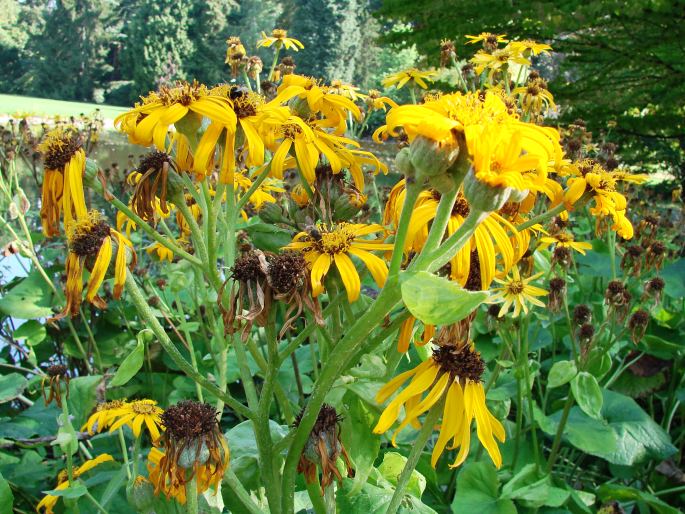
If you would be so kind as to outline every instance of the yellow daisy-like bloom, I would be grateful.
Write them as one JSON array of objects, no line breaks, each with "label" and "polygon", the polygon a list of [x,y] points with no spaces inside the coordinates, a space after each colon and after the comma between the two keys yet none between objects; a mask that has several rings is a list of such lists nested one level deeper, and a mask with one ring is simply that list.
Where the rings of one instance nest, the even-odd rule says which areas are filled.
[{"label": "yellow daisy-like bloom", "polygon": [[567,183],[568,188],[564,196],[565,203],[569,209],[582,197],[585,192],[592,192],[595,205],[590,209],[590,213],[597,218],[598,225],[603,218],[610,216],[613,220],[612,229],[624,239],[632,239],[634,232],[632,225],[626,215],[627,201],[624,195],[617,191],[617,183],[626,182],[638,184],[642,183],[647,179],[647,175],[633,175],[622,170],[608,172],[598,163],[590,159],[586,159],[567,169],[576,176],[569,178]]},{"label": "yellow daisy-like bloom", "polygon": [[384,286],[388,271],[385,261],[370,252],[375,251],[387,251],[393,248],[392,244],[382,243],[383,239],[365,240],[364,236],[385,231],[382,226],[375,224],[366,225],[362,224],[341,223],[333,226],[318,225],[315,229],[308,232],[300,232],[286,248],[301,251],[311,269],[312,294],[316,297],[324,290],[323,280],[329,271],[332,264],[336,266],[344,284],[350,302],[356,301],[359,297],[361,288],[360,277],[350,256],[354,256],[360,259],[368,269],[377,285],[382,288]]},{"label": "yellow daisy-like bloom", "polygon": [[174,257],[173,251],[158,242],[154,242],[145,249],[149,256],[150,255],[156,254],[159,261],[165,261],[172,262]]},{"label": "yellow daisy-like bloom", "polygon": [[[180,82],[171,87],[161,87],[159,91],[151,93],[132,109],[114,119],[114,126],[128,134],[130,142],[147,147],[153,144],[161,151],[168,151],[167,136],[169,127],[187,119],[189,124],[199,127],[202,116],[231,133],[235,132],[237,119],[230,100],[217,94],[212,94],[206,86],[198,83]],[[207,136],[202,138],[203,145],[215,146],[221,134],[214,131],[215,136],[211,142]],[[195,151],[199,152],[204,147],[201,143]]]},{"label": "yellow daisy-like bloom", "polygon": [[49,237],[59,236],[59,223],[60,213],[64,211],[64,222],[65,226],[75,218],[85,216],[87,211],[82,181],[85,168],[86,158],[79,135],[76,129],[67,127],[54,129],[48,133],[37,149],[44,155],[44,174],[42,188],[42,198],[40,215],[44,236]]},{"label": "yellow daisy-like bloom", "polygon": [[525,55],[527,51],[536,56],[543,53],[549,53],[553,48],[549,45],[544,43],[540,43],[532,40],[523,40],[519,41],[511,41],[508,46],[512,48],[515,51]]},{"label": "yellow daisy-like bloom", "polygon": [[368,91],[368,95],[366,96],[365,101],[367,108],[371,111],[381,110],[386,113],[386,107],[396,107],[399,105],[394,101],[387,97],[382,95],[380,91],[373,89]]},{"label": "yellow daisy-like bloom", "polygon": [[126,404],[126,400],[115,400],[98,404],[95,411],[81,428],[82,431],[87,430],[88,434],[92,435],[97,432],[100,432],[109,427],[116,418],[114,412],[122,407]]},{"label": "yellow daisy-like bloom", "polygon": [[296,97],[306,101],[306,106],[313,114],[320,113],[324,118],[313,121],[315,125],[325,128],[333,128],[336,134],[344,134],[347,127],[347,118],[350,113],[358,120],[362,117],[358,106],[349,98],[336,93],[335,89],[321,85],[313,78],[292,74],[284,76],[282,83],[279,87],[277,96],[271,101],[269,105],[279,105]]},{"label": "yellow daisy-like bloom", "polygon": [[365,100],[367,97],[367,95],[359,91],[360,88],[353,85],[342,82],[341,80],[336,79],[331,81],[328,91],[334,94],[348,98],[353,101],[361,100]]},{"label": "yellow daisy-like bloom", "polygon": [[239,37],[233,36],[226,39],[227,49],[225,63],[230,65],[233,77],[237,76],[239,68],[242,63],[244,58],[246,58],[246,50]]},{"label": "yellow daisy-like bloom", "polygon": [[507,43],[506,34],[495,34],[487,32],[483,32],[476,36],[470,35],[464,36],[468,39],[467,44],[474,44],[480,42],[496,46],[500,43]]},{"label": "yellow daisy-like bloom", "polygon": [[132,430],[135,437],[140,437],[142,426],[145,425],[153,442],[157,440],[160,436],[161,416],[164,410],[157,406],[157,401],[146,399],[124,403],[124,405],[112,412],[112,416],[117,419],[111,424],[110,433],[125,425],[129,426]]},{"label": "yellow daisy-like bloom", "polygon": [[524,314],[528,314],[528,304],[544,307],[546,305],[535,297],[544,296],[549,293],[545,290],[529,284],[544,274],[540,272],[524,279],[521,278],[517,267],[513,266],[511,275],[502,280],[495,278],[495,281],[503,285],[493,289],[494,294],[489,298],[489,303],[503,303],[498,314],[498,318],[504,316],[513,304],[514,310],[513,317],[518,317],[522,310]]},{"label": "yellow daisy-like bloom", "polygon": [[555,110],[556,106],[552,94],[547,88],[547,84],[542,79],[537,79],[525,85],[518,87],[512,90],[511,94],[518,97],[524,112],[541,113],[545,113],[550,110]]},{"label": "yellow daisy-like bloom", "polygon": [[262,38],[257,43],[257,47],[271,47],[273,44],[278,49],[284,46],[286,50],[292,50],[296,52],[300,49],[304,49],[304,45],[297,39],[287,37],[287,31],[282,29],[273,29],[271,36],[267,36],[263,30],[261,34]]},{"label": "yellow daisy-like bloom", "polygon": [[503,461],[496,439],[504,443],[505,433],[503,426],[491,413],[486,406],[484,389],[481,380],[485,367],[479,353],[474,350],[471,344],[459,346],[440,346],[435,349],[432,356],[414,369],[398,375],[380,389],[376,397],[378,403],[386,402],[411,376],[411,382],[386,406],[373,432],[379,435],[389,430],[398,419],[402,406],[405,410],[405,418],[394,432],[391,440],[394,446],[396,435],[409,424],[420,430],[419,416],[430,409],[444,397],[445,401],[438,438],[432,452],[431,463],[434,468],[439,458],[452,439],[451,449],[460,449],[451,467],[457,467],[466,460],[470,447],[472,422],[475,418],[478,438],[487,451],[496,467],[500,467]]},{"label": "yellow daisy-like bloom", "polygon": [[591,243],[585,242],[578,242],[574,240],[573,234],[566,232],[560,232],[553,235],[541,237],[539,247],[546,248],[550,245],[555,245],[555,247],[569,248],[585,255],[586,251],[592,249]]},{"label": "yellow daisy-like bloom", "polygon": [[505,66],[509,66],[512,64],[527,65],[531,64],[529,60],[525,58],[522,54],[508,46],[503,48],[495,50],[491,53],[480,51],[475,54],[470,61],[474,66],[475,72],[480,75],[485,69],[489,70],[490,78],[496,72],[502,70]]},{"label": "yellow daisy-like bloom", "polygon": [[[504,273],[516,263],[514,246],[507,230],[516,241],[518,246],[523,244],[518,232],[513,225],[497,213],[493,212],[477,227],[470,241],[450,260],[450,278],[464,287],[474,271],[480,277],[479,286],[483,291],[488,288],[496,274],[497,262],[500,258]],[[428,235],[429,227],[436,214],[440,198],[440,193],[430,190],[420,192],[410,222],[405,247],[405,253],[420,252]],[[396,228],[398,224],[405,193],[405,185],[403,179],[392,190],[390,196],[392,200],[387,203],[384,218]],[[447,236],[452,235],[464,222],[470,211],[470,205],[460,192],[447,225]],[[390,208],[395,212],[387,212]],[[471,269],[476,264],[476,270]]]},{"label": "yellow daisy-like bloom", "polygon": [[[114,460],[112,456],[108,454],[102,454],[93,459],[87,461],[83,464],[73,470],[74,479],[78,478],[88,471],[105,462],[113,461]],[[54,514],[53,510],[57,503],[60,497],[48,494],[43,497],[36,507],[36,511],[40,513],[42,509],[43,514]],[[58,484],[54,489],[59,491],[64,490],[70,487],[70,483],[67,478],[67,474],[66,470],[62,470],[58,476]]]},{"label": "yellow daisy-like bloom", "polygon": [[429,70],[427,71],[421,71],[415,68],[410,68],[408,69],[402,70],[390,75],[381,81],[381,83],[384,88],[388,88],[394,86],[398,89],[402,88],[408,83],[413,86],[417,85],[423,89],[428,89],[428,85],[427,82],[433,82],[433,77],[437,75],[436,71]]},{"label": "yellow daisy-like bloom", "polygon": [[66,304],[64,310],[55,316],[53,320],[61,319],[67,315],[77,316],[82,302],[83,284],[83,273],[86,268],[90,269],[90,275],[87,282],[86,300],[100,309],[105,309],[107,305],[105,301],[98,296],[99,289],[104,280],[111,261],[113,250],[113,242],[118,246],[115,261],[113,297],[118,300],[121,296],[126,278],[127,256],[126,248],[130,249],[131,259],[130,268],[134,268],[136,261],[135,253],[131,242],[119,232],[111,228],[97,211],[92,210],[83,217],[73,220],[67,228],[67,234],[69,251],[66,262]]},{"label": "yellow daisy-like bloom", "polygon": [[301,184],[297,184],[290,190],[290,196],[295,203],[300,207],[303,208],[307,206],[309,202],[309,197],[303,186]]},{"label": "yellow daisy-like bloom", "polygon": [[[271,193],[282,193],[286,191],[282,186],[282,181],[269,177],[267,177],[257,189],[250,196],[249,201],[258,212],[265,203],[274,203],[278,200]],[[234,186],[240,191],[246,192],[253,184],[252,179],[248,177],[247,170],[240,173],[236,173],[234,177]],[[258,169],[253,174],[253,176],[259,175],[264,169]]]}]

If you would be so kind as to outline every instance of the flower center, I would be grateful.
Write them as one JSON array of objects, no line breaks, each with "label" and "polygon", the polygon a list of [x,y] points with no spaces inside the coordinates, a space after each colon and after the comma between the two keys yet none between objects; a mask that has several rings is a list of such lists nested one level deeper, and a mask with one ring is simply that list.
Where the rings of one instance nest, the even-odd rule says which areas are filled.
[{"label": "flower center", "polygon": [[333,231],[320,233],[320,238],[316,242],[316,247],[320,252],[332,255],[344,253],[348,251],[355,236],[346,226],[338,226]]},{"label": "flower center", "polygon": [[287,31],[283,29],[273,29],[272,32],[272,37],[273,37],[277,39],[283,39],[287,38]]},{"label": "flower center", "polygon": [[186,400],[168,408],[161,416],[162,422],[168,433],[172,438],[177,440],[188,439],[196,439],[213,433],[218,426],[217,419],[217,412],[211,405],[190,400]]},{"label": "flower center", "polygon": [[235,114],[239,118],[244,118],[256,115],[258,107],[263,103],[262,97],[256,93],[244,90],[241,88],[233,88],[229,94],[229,96],[233,101]]},{"label": "flower center", "polygon": [[284,137],[290,139],[295,140],[296,136],[302,133],[302,128],[296,124],[287,124],[282,127]]},{"label": "flower center", "polygon": [[50,132],[47,136],[44,142],[40,144],[38,148],[44,155],[44,164],[46,169],[53,170],[63,170],[66,165],[71,159],[82,147],[78,133],[74,130],[67,130],[57,129]]},{"label": "flower center", "polygon": [[191,83],[187,82],[178,82],[174,87],[162,86],[156,96],[161,100],[164,105],[180,104],[186,106],[190,105],[194,101],[198,100],[200,97],[207,96],[208,92],[207,87],[195,81]]},{"label": "flower center", "polygon": [[458,348],[453,346],[440,346],[433,350],[433,359],[444,373],[449,373],[454,377],[469,379],[475,382],[479,382],[485,370],[485,364],[479,352],[472,350],[471,346],[467,344]]},{"label": "flower center", "polygon": [[524,283],[520,280],[513,280],[507,285],[507,289],[510,294],[517,295],[521,294],[524,288]]},{"label": "flower center", "polygon": [[67,230],[68,234],[68,244],[70,251],[81,257],[95,256],[99,251],[105,238],[110,236],[111,228],[101,217],[98,211],[90,211],[86,217],[78,220],[70,225]]},{"label": "flower center", "polygon": [[265,275],[258,255],[254,252],[248,252],[236,261],[232,271],[232,279],[245,283],[263,278]]},{"label": "flower center", "polygon": [[146,402],[136,401],[131,404],[131,408],[133,412],[139,415],[149,415],[155,413],[156,407],[154,404]]}]

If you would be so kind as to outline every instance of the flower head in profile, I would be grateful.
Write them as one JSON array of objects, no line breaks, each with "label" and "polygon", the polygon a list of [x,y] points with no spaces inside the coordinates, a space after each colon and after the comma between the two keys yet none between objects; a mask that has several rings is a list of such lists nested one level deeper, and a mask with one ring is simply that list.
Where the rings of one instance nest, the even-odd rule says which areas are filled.
[{"label": "flower head in profile", "polygon": [[394,86],[398,89],[400,89],[406,85],[417,86],[423,89],[428,89],[428,82],[432,82],[437,73],[438,72],[430,70],[426,71],[422,71],[415,68],[411,68],[402,70],[390,75],[383,79],[381,83],[384,88],[389,88]]},{"label": "flower head in profile", "polygon": [[520,41],[511,41],[508,46],[512,48],[515,51],[527,56],[530,54],[537,56],[537,55],[549,53],[553,48],[549,45],[544,43],[540,43],[532,40],[522,40]]},{"label": "flower head in profile", "polygon": [[174,496],[178,497],[178,488],[184,488],[185,484],[196,477],[198,494],[202,494],[211,487],[217,488],[229,463],[229,449],[224,437],[220,430],[216,410],[208,404],[189,400],[185,400],[167,409],[162,415],[162,422],[166,429],[159,442],[163,452],[159,459],[158,466],[154,467],[149,477],[154,486],[156,494],[163,493],[168,497]]},{"label": "flower head in profile", "polygon": [[[41,389],[46,407],[54,400],[59,409],[62,407],[62,383],[64,383],[64,389],[65,399],[69,398],[69,385],[70,379],[67,366],[60,364],[52,364],[45,369],[46,374],[43,378],[41,384]],[[49,393],[46,395],[46,382]]]},{"label": "flower head in profile", "polygon": [[86,268],[91,272],[86,283],[86,300],[100,309],[106,309],[107,303],[97,295],[105,278],[112,259],[113,245],[117,245],[114,270],[114,285],[113,296],[117,299],[121,297],[127,273],[127,253],[131,255],[130,268],[135,267],[135,256],[131,242],[119,232],[110,227],[97,210],[92,210],[83,217],[73,220],[67,228],[68,247],[69,251],[66,262],[66,304],[62,312],[51,318],[55,321],[69,315],[78,315],[82,300],[84,284],[83,277]]},{"label": "flower head in profile", "polygon": [[[323,404],[320,410],[315,424],[312,430],[298,462],[297,471],[303,474],[308,484],[319,483],[318,468],[321,469],[320,487],[323,496],[326,487],[333,483],[334,477],[340,484],[343,478],[337,466],[336,462],[340,456],[346,465],[348,477],[354,477],[355,473],[346,450],[340,438],[340,422],[341,418],[333,407],[327,404]],[[295,419],[294,426],[299,426],[302,415],[302,411]]]},{"label": "flower head in profile", "polygon": [[130,173],[126,180],[135,186],[131,201],[131,205],[135,213],[147,222],[154,222],[157,218],[159,212],[169,214],[169,209],[166,203],[167,199],[169,176],[169,171],[176,171],[175,164],[169,155],[160,151],[152,151],[142,157],[136,170]]},{"label": "flower head in profile", "polygon": [[[113,461],[113,457],[108,454],[102,454],[94,458],[86,461],[80,466],[74,468],[73,473],[74,479],[78,479],[85,473],[89,471],[103,463]],[[53,510],[61,496],[46,494],[41,500],[36,507],[37,512],[45,514],[54,514]],[[68,479],[66,470],[62,470],[58,476],[58,481],[57,486],[53,489],[56,491],[62,491],[70,487],[70,483]]]},{"label": "flower head in profile", "polygon": [[117,417],[116,412],[126,404],[126,400],[113,400],[115,401],[104,402],[97,405],[95,410],[81,428],[81,430],[86,430],[90,435],[101,432],[110,427]]},{"label": "flower head in profile", "polygon": [[470,61],[474,65],[476,74],[481,74],[484,70],[488,70],[491,78],[496,72],[508,70],[512,64],[525,65],[531,65],[530,61],[520,53],[508,46],[503,48],[497,49],[490,53],[486,51],[480,51],[475,54]]},{"label": "flower head in profile", "polygon": [[502,286],[493,289],[495,294],[489,299],[490,303],[502,303],[497,317],[503,317],[510,309],[513,304],[514,310],[513,317],[518,317],[521,312],[527,315],[529,308],[529,304],[545,308],[545,304],[537,298],[549,294],[545,290],[529,284],[541,276],[544,272],[540,272],[525,279],[521,277],[517,266],[513,266],[510,274],[503,279],[494,278],[495,282],[498,282]]},{"label": "flower head in profile", "polygon": [[585,255],[586,250],[592,250],[592,244],[587,242],[579,242],[574,240],[573,234],[565,231],[561,231],[547,236],[540,237],[540,247],[545,248],[553,244],[557,248],[569,248]]},{"label": "flower head in profile", "polygon": [[[470,449],[472,420],[476,420],[477,436],[498,469],[503,461],[496,441],[505,442],[504,426],[489,412],[485,402],[485,394],[481,379],[486,366],[472,344],[466,344],[438,346],[431,357],[413,369],[396,376],[380,389],[376,397],[377,403],[385,403],[394,393],[399,392],[386,406],[374,430],[376,434],[386,433],[397,421],[404,406],[405,416],[394,432],[391,440],[394,445],[398,433],[411,424],[415,428],[421,428],[420,416],[444,399],[443,413],[438,438],[432,453],[431,463],[434,468],[451,439],[450,449],[458,449],[457,455],[450,467],[457,467],[464,462]],[[402,385],[410,378],[410,383],[400,391]]]},{"label": "flower head in profile", "polygon": [[471,44],[482,43],[484,49],[489,51],[493,51],[497,48],[500,43],[507,43],[506,34],[495,34],[488,32],[483,32],[477,35],[466,35],[465,37],[468,39],[467,44]]},{"label": "flower head in profile", "polygon": [[143,426],[145,426],[153,442],[159,439],[162,420],[163,409],[157,406],[157,402],[149,399],[126,402],[118,408],[112,410],[111,417],[116,419],[110,423],[110,433],[124,426],[129,426],[132,430],[135,437],[140,437]]},{"label": "flower head in profile", "polygon": [[273,29],[270,37],[263,31],[261,32],[262,38],[257,43],[257,47],[271,47],[272,45],[279,49],[283,47],[287,50],[292,50],[296,52],[300,49],[304,49],[304,45],[297,39],[288,37],[286,29]]},{"label": "flower head in profile", "polygon": [[382,243],[383,239],[368,239],[364,237],[374,233],[384,232],[384,228],[376,224],[367,225],[363,224],[340,223],[332,226],[320,224],[308,231],[298,233],[286,248],[301,251],[311,269],[311,279],[314,296],[318,296],[324,289],[323,281],[333,264],[337,269],[347,292],[348,300],[352,303],[359,298],[361,287],[359,274],[351,258],[356,257],[364,263],[379,287],[384,286],[388,271],[386,264],[381,258],[370,252],[375,251],[387,251],[393,248],[392,244]]},{"label": "flower head in profile", "polygon": [[237,77],[239,68],[243,62],[243,61],[247,59],[246,50],[239,37],[233,36],[226,39],[227,47],[225,63],[230,65],[233,77]]},{"label": "flower head in profile", "polygon": [[59,234],[59,219],[62,211],[64,215],[64,222],[65,226],[76,217],[84,217],[87,211],[82,181],[85,170],[86,157],[78,131],[74,128],[57,128],[49,132],[39,145],[38,150],[43,154],[44,168],[41,209],[40,213],[43,232],[46,237],[53,237]]}]

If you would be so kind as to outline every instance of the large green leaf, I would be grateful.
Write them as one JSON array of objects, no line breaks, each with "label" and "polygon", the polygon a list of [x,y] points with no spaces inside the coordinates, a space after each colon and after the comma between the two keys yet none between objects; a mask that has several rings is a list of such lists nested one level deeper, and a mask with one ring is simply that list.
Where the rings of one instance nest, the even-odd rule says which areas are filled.
[{"label": "large green leaf", "polygon": [[573,379],[577,374],[578,370],[574,361],[566,360],[562,360],[554,363],[548,375],[548,387],[553,388],[558,387],[567,383]]},{"label": "large green leaf", "polygon": [[[402,472],[407,462],[407,458],[396,452],[389,452],[384,455],[383,461],[378,469],[383,477],[395,487],[398,481],[399,476]],[[426,478],[414,469],[405,490],[405,492],[420,499],[426,486]]]},{"label": "large green leaf", "polygon": [[380,448],[381,439],[379,435],[373,434],[372,429],[374,425],[375,417],[360,398],[351,392],[346,392],[343,402],[346,406],[346,411],[343,419],[341,432],[344,445],[349,454],[355,469],[355,489],[359,491],[368,478]]},{"label": "large green leaf", "polygon": [[23,393],[28,383],[27,379],[21,374],[13,372],[6,375],[0,376],[0,403],[4,403],[13,400]]},{"label": "large green leaf", "polygon": [[[360,492],[353,492],[354,482],[350,479],[344,479],[342,488],[338,490],[336,497],[337,511],[342,513],[359,514],[384,514],[393,495],[394,489],[375,486],[369,483],[365,484]],[[421,502],[421,500],[410,494],[406,494],[398,510],[398,514],[436,514],[434,510]]]},{"label": "large green leaf", "polygon": [[597,382],[596,378],[592,375],[584,371],[582,371],[575,376],[571,382],[571,389],[574,397],[578,405],[585,413],[594,418],[601,419],[601,410],[603,401],[602,390]]},{"label": "large green leaf", "polygon": [[54,294],[42,277],[38,272],[33,272],[23,279],[16,285],[9,290],[0,300],[0,312],[18,319],[31,319],[51,316],[53,313],[52,307]]},{"label": "large green leaf", "polygon": [[457,491],[452,504],[452,512],[487,514],[516,514],[517,510],[512,499],[500,498],[499,489],[499,481],[495,467],[489,462],[471,462],[462,469],[457,479]]},{"label": "large green leaf", "polygon": [[13,337],[18,340],[25,339],[32,346],[39,344],[44,340],[47,334],[46,326],[35,320],[28,320],[19,326],[13,333]]},{"label": "large green leaf", "polygon": [[[617,438],[613,429],[604,421],[598,420],[590,417],[577,407],[573,407],[570,412],[568,420],[564,430],[564,435],[568,442],[577,448],[587,453],[602,457],[609,453],[616,451],[617,447]],[[561,411],[557,411],[546,419],[554,423],[544,424],[539,425],[545,432],[553,436],[556,432],[561,415]]]},{"label": "large green leaf", "polygon": [[475,292],[467,291],[454,282],[424,271],[418,272],[406,272],[401,274],[401,292],[403,301],[412,315],[427,324],[433,325],[454,323],[463,319],[475,309],[488,297],[488,293],[483,291]]},{"label": "large green leaf", "polygon": [[614,484],[604,484],[599,487],[598,495],[602,501],[611,501],[613,500],[625,502],[630,502],[634,501],[646,503],[649,507],[651,512],[658,514],[681,514],[680,510],[670,506],[655,496],[646,492],[626,486]]},{"label": "large green leaf", "polygon": [[541,472],[535,464],[529,464],[524,467],[503,486],[501,497],[518,501],[526,507],[533,508],[538,508],[542,506],[558,507],[564,504],[570,496],[570,492],[553,486],[550,475]]},{"label": "large green leaf", "polygon": [[122,362],[111,381],[109,386],[114,387],[121,386],[130,381],[141,368],[144,362],[145,345],[139,337],[136,347],[133,350]]},{"label": "large green leaf", "polygon": [[97,403],[97,390],[102,379],[102,375],[92,375],[90,376],[78,377],[71,380],[69,384],[69,395],[68,402],[70,414],[74,416],[74,425],[79,428],[85,421]]},{"label": "large green leaf", "polygon": [[632,399],[619,393],[605,390],[602,415],[609,423],[616,435],[616,447],[614,451],[607,451],[601,456],[612,463],[622,465],[632,465],[648,459],[663,460],[674,454],[677,450],[671,443],[669,435]]},{"label": "large green leaf", "polygon": [[665,266],[662,271],[661,275],[665,282],[665,290],[666,294],[674,298],[680,298],[685,297],[685,259],[682,258]]}]

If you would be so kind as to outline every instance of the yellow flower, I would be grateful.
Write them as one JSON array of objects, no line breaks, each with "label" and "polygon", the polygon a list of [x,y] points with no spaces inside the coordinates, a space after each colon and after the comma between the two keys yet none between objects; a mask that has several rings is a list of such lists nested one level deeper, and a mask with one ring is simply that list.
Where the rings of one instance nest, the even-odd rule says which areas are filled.
[{"label": "yellow flower", "polygon": [[156,254],[159,261],[165,261],[172,262],[174,257],[173,251],[158,242],[154,242],[146,248],[146,252],[150,255]]},{"label": "yellow flower", "polygon": [[550,110],[556,110],[556,105],[554,102],[553,96],[547,88],[547,84],[542,79],[537,79],[523,86],[518,87],[512,90],[511,94],[519,97],[523,111],[535,113],[544,113]]},{"label": "yellow flower", "polygon": [[186,500],[185,485],[180,483],[168,480],[163,474],[160,465],[161,460],[165,457],[165,453],[158,448],[152,447],[148,455],[147,467],[150,481],[158,492],[162,492],[168,498],[173,498],[181,504],[185,504]]},{"label": "yellow flower", "polygon": [[485,448],[497,468],[503,463],[496,439],[504,443],[505,433],[502,424],[491,414],[486,405],[481,377],[485,367],[479,353],[468,344],[460,347],[452,346],[438,346],[430,358],[412,370],[400,374],[380,389],[376,397],[377,403],[383,403],[411,377],[411,381],[385,408],[374,430],[377,435],[389,430],[399,417],[401,408],[405,408],[405,417],[392,435],[393,444],[398,433],[411,423],[417,429],[422,426],[418,418],[445,397],[439,435],[432,453],[431,463],[434,468],[448,443],[452,439],[451,449],[460,449],[451,467],[458,467],[467,458],[470,447],[472,420],[476,421],[478,439]]},{"label": "yellow flower", "polygon": [[518,52],[508,46],[503,48],[495,50],[491,53],[480,51],[475,54],[470,61],[474,65],[476,74],[480,74],[488,68],[490,77],[496,72],[508,67],[512,64],[527,65],[531,65],[530,61]]},{"label": "yellow flower", "polygon": [[381,83],[384,88],[388,88],[394,86],[399,89],[409,83],[413,86],[417,85],[423,89],[427,89],[429,85],[425,82],[433,82],[433,77],[437,75],[437,71],[421,71],[415,68],[409,68],[390,75],[384,79],[383,79]]},{"label": "yellow flower", "polygon": [[[414,340],[414,327],[416,320],[411,314],[401,325],[398,335],[398,340],[397,351],[403,353],[407,353],[411,341]],[[416,342],[417,346],[424,346],[432,339],[435,333],[435,325],[424,325],[423,333],[420,342]]]},{"label": "yellow flower", "polygon": [[550,45],[543,43],[539,43],[532,40],[522,40],[520,41],[511,41],[508,46],[512,48],[516,52],[518,52],[525,55],[525,52],[529,52],[534,55],[538,55],[542,53],[547,53],[553,49]]},{"label": "yellow flower", "polygon": [[301,184],[297,184],[290,190],[290,196],[297,205],[302,208],[307,206],[309,202],[309,197],[303,186]]},{"label": "yellow flower", "polygon": [[586,250],[592,250],[592,244],[585,242],[576,242],[573,235],[570,233],[564,232],[560,232],[550,236],[544,236],[540,238],[540,248],[546,248],[553,243],[557,247],[568,248],[575,250],[584,255]]},{"label": "yellow flower", "polygon": [[76,217],[84,217],[87,212],[82,180],[85,169],[86,158],[79,135],[76,129],[67,127],[54,129],[48,133],[37,149],[44,155],[44,173],[42,189],[42,199],[40,216],[44,235],[49,238],[59,234],[59,221],[60,213],[64,211],[64,221],[65,227]]},{"label": "yellow flower", "polygon": [[100,309],[105,309],[107,304],[97,293],[106,276],[112,257],[112,245],[115,241],[117,245],[117,251],[115,260],[113,297],[117,299],[121,297],[126,278],[127,256],[127,246],[132,256],[130,267],[134,268],[136,259],[132,244],[119,232],[111,228],[97,211],[92,210],[83,217],[73,220],[67,228],[68,245],[69,251],[66,262],[66,304],[64,310],[51,319],[56,320],[69,315],[73,316],[78,315],[80,306],[82,302],[83,285],[83,273],[86,266],[93,262],[89,277],[87,281],[86,300]]},{"label": "yellow flower", "polygon": [[[470,241],[450,260],[450,278],[465,287],[470,277],[480,277],[476,286],[483,290],[488,288],[496,274],[497,262],[500,258],[504,273],[515,264],[515,249],[506,231],[511,233],[519,245],[523,244],[515,227],[497,213],[493,212],[478,226]],[[410,221],[405,246],[406,253],[420,252],[427,237],[430,224],[436,215],[440,194],[430,190],[420,192]],[[394,199],[387,204],[384,219],[392,223],[396,228],[399,221],[405,190],[404,179],[393,188],[390,196]],[[453,234],[464,222],[470,211],[470,207],[463,195],[459,193],[448,222],[447,231],[448,236]],[[387,209],[395,209],[390,214]]]},{"label": "yellow flower", "polygon": [[111,425],[110,433],[125,425],[129,426],[132,430],[135,437],[139,437],[141,433],[141,429],[144,423],[153,442],[157,440],[160,436],[161,417],[163,410],[157,406],[157,401],[145,399],[126,403],[118,409],[114,410],[112,416],[117,418]]},{"label": "yellow flower", "polygon": [[383,227],[376,224],[367,225],[361,224],[341,223],[330,227],[321,224],[308,232],[300,232],[286,248],[301,251],[311,269],[312,292],[315,297],[324,291],[323,280],[329,271],[332,264],[336,266],[344,284],[350,302],[356,301],[359,297],[361,288],[360,277],[350,256],[358,257],[366,266],[379,288],[384,286],[388,271],[386,264],[383,260],[370,252],[391,250],[394,245],[384,243],[379,239],[368,240],[362,237],[375,233],[384,231]]},{"label": "yellow flower", "polygon": [[496,46],[500,43],[507,43],[506,34],[495,34],[487,32],[483,32],[476,36],[470,35],[464,36],[468,39],[467,44],[474,44],[480,42],[487,44]]},{"label": "yellow flower", "polygon": [[373,89],[369,90],[368,94],[365,99],[366,107],[371,111],[382,110],[386,113],[386,107],[396,107],[399,105],[391,99],[382,95],[380,91]]},{"label": "yellow flower", "polygon": [[233,36],[226,39],[227,49],[225,63],[230,65],[233,77],[237,76],[239,68],[246,56],[246,50],[239,37]]},{"label": "yellow flower", "polygon": [[498,318],[504,316],[509,310],[512,305],[514,305],[514,310],[513,317],[518,317],[522,310],[524,314],[528,314],[528,303],[542,307],[546,305],[535,297],[544,296],[548,294],[548,292],[538,287],[529,284],[544,274],[540,272],[525,279],[521,279],[517,266],[512,267],[512,275],[504,280],[495,278],[494,280],[503,286],[493,289],[494,294],[489,298],[489,303],[503,303],[498,314]]},{"label": "yellow flower", "polygon": [[334,94],[348,98],[353,101],[361,100],[365,100],[367,97],[367,95],[359,91],[359,87],[349,84],[343,82],[340,80],[336,79],[331,81],[328,91]]},{"label": "yellow flower", "polygon": [[[282,181],[269,177],[268,176],[251,195],[249,201],[258,212],[265,203],[274,203],[278,200],[270,193],[282,193],[286,191],[282,186]],[[237,189],[246,192],[253,184],[252,179],[248,177],[247,170],[234,174],[234,184]],[[263,172],[263,168],[255,171],[252,176],[257,176]]]},{"label": "yellow flower", "polygon": [[[78,478],[84,473],[105,462],[113,461],[114,460],[112,456],[108,454],[102,454],[95,458],[87,461],[80,466],[75,468],[73,472],[74,478]],[[43,497],[36,507],[36,512],[41,512],[42,509],[43,514],[53,514],[53,509],[56,505],[60,497],[48,494]],[[67,475],[65,469],[58,475],[58,485],[53,489],[60,491],[70,487],[70,483],[67,479]]]},{"label": "yellow flower", "polygon": [[82,432],[85,428],[89,434],[92,435],[109,427],[116,418],[115,411],[125,405],[125,400],[115,400],[113,401],[98,404],[95,411],[81,428]]},{"label": "yellow flower", "polygon": [[318,84],[314,78],[292,74],[284,76],[282,83],[279,87],[277,96],[271,101],[269,105],[279,105],[290,100],[295,97],[306,101],[306,108],[315,114],[320,112],[324,118],[312,122],[316,125],[325,128],[333,128],[336,134],[344,134],[347,127],[348,114],[352,114],[356,120],[361,119],[361,113],[358,107],[352,100],[336,93],[333,89]]},{"label": "yellow flower", "polygon": [[287,51],[291,49],[296,52],[300,49],[304,49],[304,45],[297,39],[287,37],[287,31],[282,29],[273,29],[270,37],[262,30],[262,38],[257,43],[257,47],[271,47],[273,44],[278,49],[285,47]]},{"label": "yellow flower", "polygon": [[[169,127],[182,121],[199,126],[202,116],[230,133],[235,133],[237,118],[233,110],[231,101],[227,98],[211,93],[206,86],[198,83],[180,82],[171,87],[162,86],[158,92],[152,92],[132,109],[114,119],[114,126],[127,133],[132,143],[147,146],[154,144],[160,152],[168,150],[167,135]],[[207,137],[208,128],[196,152],[200,151],[201,144],[215,146],[222,131],[212,131],[213,140]]]}]

